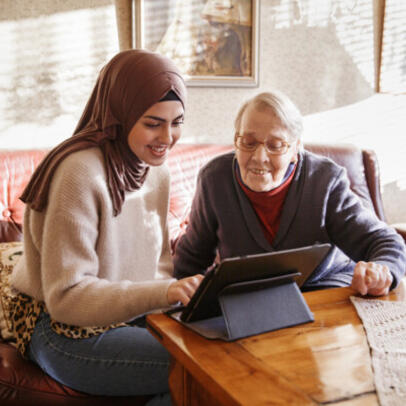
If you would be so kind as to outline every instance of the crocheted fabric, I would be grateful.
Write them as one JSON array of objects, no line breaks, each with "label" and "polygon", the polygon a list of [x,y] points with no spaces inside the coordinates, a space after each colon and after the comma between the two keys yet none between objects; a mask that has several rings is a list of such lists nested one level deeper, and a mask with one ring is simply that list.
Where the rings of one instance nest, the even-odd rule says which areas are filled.
[{"label": "crocheted fabric", "polygon": [[364,299],[357,297],[351,297],[351,300],[355,307],[363,323],[371,351],[372,363],[376,388],[379,400],[381,406],[406,406],[406,302],[396,302],[368,299]]}]

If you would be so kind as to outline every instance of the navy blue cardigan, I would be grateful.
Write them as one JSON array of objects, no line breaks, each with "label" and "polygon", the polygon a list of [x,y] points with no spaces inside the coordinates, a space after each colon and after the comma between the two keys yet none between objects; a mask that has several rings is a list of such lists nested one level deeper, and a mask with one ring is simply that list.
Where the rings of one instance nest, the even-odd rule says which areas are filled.
[{"label": "navy blue cardigan", "polygon": [[254,209],[238,183],[234,172],[237,164],[234,153],[229,153],[215,158],[202,168],[198,176],[197,187],[192,206],[189,224],[185,233],[177,244],[174,259],[176,277],[180,278],[203,272],[212,265],[217,253],[223,258],[282,250],[301,247],[319,243],[330,243],[335,247],[329,256],[308,279],[303,288],[308,289],[319,287],[346,286],[350,284],[355,263],[362,260],[386,264],[395,278],[391,288],[396,287],[405,272],[406,262],[406,249],[403,239],[387,224],[379,220],[371,209],[363,207],[358,196],[351,192],[346,170],[327,158],[305,151],[300,153],[298,165],[283,206],[279,230],[272,245],[266,239]]}]

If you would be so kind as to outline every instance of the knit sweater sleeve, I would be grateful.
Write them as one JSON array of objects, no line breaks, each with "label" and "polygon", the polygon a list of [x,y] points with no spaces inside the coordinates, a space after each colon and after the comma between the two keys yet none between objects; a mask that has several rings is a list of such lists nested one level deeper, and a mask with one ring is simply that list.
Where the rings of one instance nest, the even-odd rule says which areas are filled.
[{"label": "knit sweater sleeve", "polygon": [[350,189],[350,183],[343,167],[332,184],[327,204],[326,226],[332,241],[355,261],[371,261],[387,265],[395,279],[392,288],[396,286],[405,273],[406,254],[404,242],[394,229],[378,219],[372,210],[364,208],[358,198]]},{"label": "knit sweater sleeve", "polygon": [[[104,269],[104,277],[100,275],[101,269],[109,267],[102,262],[96,248],[101,245],[100,236],[103,228],[110,228],[112,233],[117,232],[112,214],[110,200],[103,173],[103,166],[82,160],[74,161],[67,159],[58,169],[52,182],[42,230],[38,243],[41,259],[41,279],[43,297],[51,317],[58,321],[79,326],[104,326],[116,322],[126,321],[142,313],[168,305],[167,298],[167,288],[173,280],[168,279],[171,265],[165,264],[164,275],[158,276],[159,269],[144,269],[141,259],[136,258],[126,266],[130,269]],[[127,229],[122,230],[123,235],[140,232],[135,225],[129,224]],[[126,279],[121,278],[123,274],[132,276]],[[144,238],[141,232],[137,238]],[[166,256],[164,248],[162,254]],[[137,277],[142,273],[143,277]]]}]

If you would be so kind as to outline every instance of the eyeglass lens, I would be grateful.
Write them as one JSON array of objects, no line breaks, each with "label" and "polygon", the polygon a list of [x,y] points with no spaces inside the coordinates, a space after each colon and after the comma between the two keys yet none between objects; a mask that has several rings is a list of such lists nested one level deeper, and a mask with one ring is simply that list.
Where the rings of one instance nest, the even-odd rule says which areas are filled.
[{"label": "eyeglass lens", "polygon": [[268,139],[266,142],[261,142],[255,139],[254,137],[250,136],[243,135],[238,137],[237,142],[237,146],[248,151],[253,151],[257,149],[260,144],[264,144],[264,145],[268,152],[273,153],[285,153],[289,146],[290,145],[280,140],[275,138]]}]

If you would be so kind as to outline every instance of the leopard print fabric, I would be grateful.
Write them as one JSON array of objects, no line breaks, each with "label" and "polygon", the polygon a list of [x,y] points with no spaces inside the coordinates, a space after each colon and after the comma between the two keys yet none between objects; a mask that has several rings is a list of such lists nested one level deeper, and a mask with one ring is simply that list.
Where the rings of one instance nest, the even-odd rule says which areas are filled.
[{"label": "leopard print fabric", "polygon": [[8,317],[11,323],[11,329],[16,342],[17,349],[24,357],[30,341],[38,318],[41,312],[44,311],[44,304],[36,301],[30,297],[21,293],[14,292],[16,293],[9,299],[9,313]]},{"label": "leopard print fabric", "polygon": [[[24,357],[26,355],[26,351],[31,340],[32,335],[39,316],[43,312],[48,313],[44,302],[40,302],[22,293],[18,293],[12,300],[10,308],[10,317],[17,348]],[[123,323],[117,323],[104,327],[84,327],[74,326],[56,321],[51,319],[51,326],[55,333],[74,339],[87,338],[103,333],[114,328],[126,326],[129,324]]]},{"label": "leopard print fabric", "polygon": [[[1,306],[6,327],[2,329],[2,337],[8,341],[14,342],[21,355],[26,356],[26,351],[30,342],[34,329],[41,312],[49,313],[48,312],[44,302],[36,300],[12,288],[10,281],[13,268],[22,254],[22,243],[18,242],[11,243],[0,243],[0,292]],[[56,333],[73,339],[88,338],[105,332],[111,329],[129,325],[125,323],[117,323],[103,327],[81,327],[69,325],[55,321],[51,319],[51,327]]]},{"label": "leopard print fabric", "polygon": [[[10,312],[10,318],[14,336],[16,340],[16,344],[17,348],[22,355],[26,357],[26,350],[30,342],[37,321],[42,311],[48,313],[44,302],[40,302],[22,293],[17,293],[11,301]],[[113,328],[121,327],[128,325],[125,323],[118,323],[103,327],[80,327],[58,322],[51,319],[51,327],[56,333],[74,339],[89,338],[93,336],[101,334]]]}]

